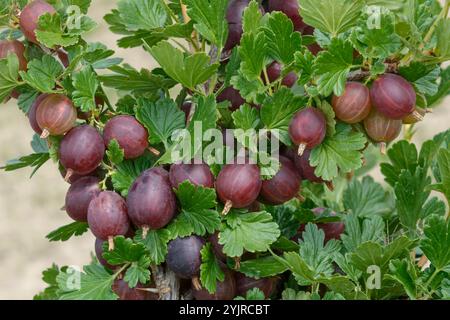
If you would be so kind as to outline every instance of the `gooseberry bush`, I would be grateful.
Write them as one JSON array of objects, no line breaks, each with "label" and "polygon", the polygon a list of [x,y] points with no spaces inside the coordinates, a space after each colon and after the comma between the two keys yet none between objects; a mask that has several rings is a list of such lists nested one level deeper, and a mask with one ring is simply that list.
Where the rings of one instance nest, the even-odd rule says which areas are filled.
[{"label": "gooseberry bush", "polygon": [[[100,42],[88,43],[82,37],[97,25],[87,14],[91,0],[0,0],[0,101],[14,99],[36,133],[31,142],[33,153],[10,161],[1,168],[7,171],[30,167],[33,176],[42,165],[51,161],[69,186],[63,209],[75,221],[47,234],[49,241],[65,241],[89,231],[96,235],[93,262],[77,270],[72,267],[54,265],[42,273],[48,288],[36,295],[35,299],[122,299],[126,300],[173,299],[450,299],[450,131],[442,132],[419,147],[410,142],[420,122],[427,126],[427,115],[450,92],[450,69],[443,66],[450,57],[449,1],[425,0],[250,0],[121,0],[104,18],[113,33],[120,35],[117,45],[122,48],[142,47],[150,54],[146,69],[136,70]],[[379,163],[384,184],[367,175]],[[270,151],[253,142],[263,139],[270,147]],[[157,64],[152,69],[151,56]]]}]

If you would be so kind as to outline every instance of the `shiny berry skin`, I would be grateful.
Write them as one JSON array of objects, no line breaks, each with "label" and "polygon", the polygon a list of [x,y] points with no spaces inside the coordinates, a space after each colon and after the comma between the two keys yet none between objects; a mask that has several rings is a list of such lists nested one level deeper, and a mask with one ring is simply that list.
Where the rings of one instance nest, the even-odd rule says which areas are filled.
[{"label": "shiny berry skin", "polygon": [[302,178],[311,182],[316,183],[322,183],[324,182],[321,178],[316,176],[315,173],[315,167],[312,167],[310,163],[310,155],[311,151],[309,150],[305,150],[305,152],[300,156],[296,155],[295,158],[295,165]]},{"label": "shiny berry skin", "polygon": [[299,146],[298,152],[300,156],[305,149],[312,149],[320,144],[326,136],[326,119],[324,115],[319,109],[308,107],[301,110],[295,115],[290,124],[289,129],[289,135],[294,143]]},{"label": "shiny berry skin", "polygon": [[105,148],[102,137],[96,129],[88,125],[82,125],[74,128],[65,135],[61,142],[59,150],[59,155],[60,161],[64,168],[69,171],[69,169],[74,173],[81,175],[86,175],[94,171],[100,164],[104,156]]},{"label": "shiny berry skin", "polygon": [[199,186],[207,188],[214,188],[214,176],[211,171],[207,164],[172,164],[170,168],[169,175],[170,180],[172,188],[177,188],[182,182],[187,181],[196,186]]},{"label": "shiny berry skin", "polygon": [[192,106],[192,103],[188,101],[186,101],[181,105],[181,109],[185,114],[185,118],[186,122],[188,121],[190,114]]},{"label": "shiny berry skin", "polygon": [[117,296],[118,294],[119,300],[158,300],[158,295],[144,290],[138,290],[147,287],[139,283],[134,288],[130,288],[127,282],[122,279],[116,279],[113,284],[112,289]]},{"label": "shiny berry skin", "polygon": [[[327,223],[318,223],[317,226],[319,229],[323,230],[325,235],[325,240],[324,238],[325,243],[332,239],[340,240],[341,236],[345,230],[345,224],[342,222],[329,222]],[[293,238],[296,240],[302,237],[302,233],[303,233],[305,229],[305,225],[301,225],[298,230],[298,234]],[[312,210],[316,216],[320,216],[325,210],[325,208],[316,208]],[[330,216],[336,216],[336,212],[330,212]]]},{"label": "shiny berry skin", "polygon": [[201,263],[202,263],[200,251],[204,245],[204,240],[196,236],[188,236],[190,237],[178,238],[171,241],[168,245],[168,251],[166,259],[166,263],[169,269],[173,271],[178,276],[185,279],[189,279],[199,275]]},{"label": "shiny berry skin", "polygon": [[25,48],[21,41],[15,40],[1,40],[0,43],[0,59],[3,59],[7,57],[11,53],[16,55],[18,59],[19,63],[19,70],[24,71],[28,70],[27,69],[27,61],[24,55],[25,51]]},{"label": "shiny berry skin", "polygon": [[246,101],[243,99],[238,90],[237,90],[232,87],[226,87],[217,97],[217,102],[229,101],[230,103],[230,110],[233,111],[239,109],[239,107],[245,103]]},{"label": "shiny berry skin", "polygon": [[90,176],[86,176],[79,179],[71,185],[66,195],[65,202],[65,208],[68,214],[73,220],[78,221],[87,221],[87,217],[88,209],[90,203],[93,198],[101,192],[99,185],[100,181],[97,177]]},{"label": "shiny berry skin", "polygon": [[74,127],[77,119],[77,112],[71,100],[66,96],[59,94],[50,94],[41,101],[38,108],[36,110],[36,120],[39,126],[43,131],[42,135],[46,136],[51,135],[62,135]]},{"label": "shiny berry skin", "polygon": [[280,169],[274,177],[268,180],[262,181],[262,185],[260,193],[263,202],[273,205],[276,205],[284,203],[294,198],[298,193],[300,189],[301,179],[293,162],[287,158],[280,156],[280,162],[281,166]]},{"label": "shiny berry skin", "polygon": [[227,205],[236,208],[244,208],[251,205],[257,198],[261,188],[262,182],[260,176],[260,170],[258,166],[254,164],[228,164],[223,167],[218,176],[216,182],[216,190],[221,201]]},{"label": "shiny berry skin", "polygon": [[386,117],[378,111],[374,109],[370,114],[364,121],[364,126],[369,137],[373,140],[377,142],[388,142],[392,141],[398,137],[401,131],[402,127],[402,120],[396,120]]},{"label": "shiny berry skin", "polygon": [[254,288],[258,288],[263,292],[266,299],[270,297],[275,288],[276,282],[276,278],[264,278],[256,279],[248,277],[241,273],[237,272],[235,274],[237,293],[237,295],[245,297],[248,291]]},{"label": "shiny berry skin", "polygon": [[127,198],[127,202],[130,218],[134,224],[139,227],[146,227],[152,229],[159,229],[170,223],[176,212],[176,199],[171,187],[168,174],[164,169],[158,167],[144,171],[134,182],[129,191]]},{"label": "shiny berry skin", "polygon": [[236,285],[234,276],[232,272],[224,267],[222,267],[222,271],[224,272],[225,276],[223,282],[217,281],[216,291],[214,294],[210,294],[206,289],[197,290],[194,288],[192,288],[193,295],[196,300],[232,300],[236,295]]},{"label": "shiny berry skin", "polygon": [[104,241],[100,239],[96,238],[95,243],[95,253],[98,260],[100,264],[107,268],[111,270],[115,270],[115,266],[109,264],[103,256],[103,251],[104,253],[103,247]]},{"label": "shiny berry skin", "polygon": [[68,53],[62,48],[60,48],[56,50],[58,57],[65,68],[67,68],[68,67],[70,63]]},{"label": "shiny berry skin", "polygon": [[46,13],[54,14],[56,11],[51,5],[46,2],[42,0],[34,0],[24,7],[20,15],[20,28],[25,36],[29,41],[34,43],[38,43],[35,32],[38,26],[39,17]]},{"label": "shiny berry skin", "polygon": [[243,33],[242,23],[242,19],[243,13],[245,9],[248,5],[250,1],[248,0],[231,0],[228,5],[226,17],[228,24],[229,31],[227,40],[223,50],[230,50],[240,43],[240,40]]},{"label": "shiny berry skin", "polygon": [[[282,71],[282,65],[275,61],[268,66],[267,67],[267,73],[269,81],[272,83],[279,79],[281,75]],[[295,72],[290,72],[282,79],[281,84],[285,86],[290,88],[294,86],[298,79],[297,74],[296,76]]]},{"label": "shiny berry skin", "polygon": [[402,77],[394,74],[387,73],[381,76],[374,81],[370,90],[370,94],[372,105],[381,113],[386,117],[393,119],[401,119],[412,113],[416,105],[416,94],[412,85]]},{"label": "shiny berry skin", "polygon": [[108,146],[111,140],[115,139],[124,151],[125,159],[133,159],[142,155],[148,147],[148,138],[149,136],[147,131],[133,116],[125,115],[120,115],[112,118],[105,125],[103,134],[105,145]]},{"label": "shiny berry skin", "polygon": [[120,235],[124,235],[129,231],[130,225],[127,213],[127,209],[125,201],[121,196],[114,192],[110,191],[103,191],[94,197],[90,203],[88,209],[88,214],[87,218],[90,230],[96,237],[102,240],[107,240],[112,237]]},{"label": "shiny berry skin", "polygon": [[49,94],[40,94],[35,100],[32,104],[29,110],[28,115],[29,122],[31,127],[35,132],[36,134],[41,135],[42,133],[42,129],[40,128],[38,122],[37,124],[36,113],[37,109],[40,104]]},{"label": "shiny berry skin", "polygon": [[282,12],[292,20],[294,26],[294,30],[302,32],[307,25],[303,21],[302,17],[300,15],[300,10],[298,0],[269,0],[268,6],[270,12],[274,11],[278,11]]},{"label": "shiny berry skin", "polygon": [[[323,230],[325,234],[325,242],[327,242],[332,239],[339,240],[341,236],[341,235],[345,230],[345,224],[342,222],[330,222],[328,223],[321,223],[317,224],[318,228]],[[318,215],[322,214],[325,210],[324,208],[316,208],[312,210],[315,215]],[[336,216],[336,212],[331,212],[330,215],[332,216]]]},{"label": "shiny berry skin", "polygon": [[371,109],[370,94],[369,89],[364,85],[358,82],[347,82],[344,92],[342,96],[333,96],[332,101],[332,105],[337,118],[342,121],[346,123],[352,124],[357,123],[361,121],[366,118],[369,114]]}]

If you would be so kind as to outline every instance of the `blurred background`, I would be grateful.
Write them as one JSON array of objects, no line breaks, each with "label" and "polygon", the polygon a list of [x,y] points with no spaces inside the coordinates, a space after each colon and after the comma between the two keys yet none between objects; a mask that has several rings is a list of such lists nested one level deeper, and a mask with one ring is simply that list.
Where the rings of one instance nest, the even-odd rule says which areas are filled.
[{"label": "blurred background", "polygon": [[[0,171],[0,299],[30,299],[46,286],[41,279],[41,272],[55,263],[59,265],[75,265],[82,266],[90,261],[94,245],[94,238],[89,232],[79,237],[75,237],[66,242],[49,242],[45,237],[49,232],[61,226],[72,222],[65,212],[59,210],[64,204],[65,194],[69,185],[64,182],[55,164],[48,161],[30,181],[30,169],[8,172]],[[7,105],[0,105],[0,165],[4,164],[7,160],[31,153],[30,141],[33,133],[24,114],[17,108],[16,101],[12,100]],[[118,37],[110,32],[102,18],[108,12],[116,6],[116,1],[104,0],[93,1],[89,14],[99,25],[97,29],[87,37],[87,41],[99,41],[116,50],[116,56],[124,58],[126,62],[137,68],[143,67],[150,68],[153,63],[151,57],[141,49],[124,50],[117,47],[116,42]],[[432,113],[427,115],[425,121],[417,125],[417,133],[413,141],[419,144],[450,127],[450,98],[446,98]],[[377,180],[381,181],[379,174],[374,170]]]}]

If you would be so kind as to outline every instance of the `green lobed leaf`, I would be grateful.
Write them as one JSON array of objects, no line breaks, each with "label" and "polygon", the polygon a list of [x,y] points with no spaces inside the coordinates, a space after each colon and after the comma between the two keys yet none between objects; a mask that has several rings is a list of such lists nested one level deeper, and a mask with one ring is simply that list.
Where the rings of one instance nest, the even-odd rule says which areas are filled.
[{"label": "green lobed leaf", "polygon": [[66,241],[70,239],[71,237],[75,236],[79,236],[83,234],[88,231],[89,225],[85,222],[79,222],[77,221],[61,227],[49,233],[46,237],[50,241]]},{"label": "green lobed leaf", "polygon": [[[98,264],[92,264],[83,267],[83,273],[72,268],[68,268],[65,272],[61,272],[57,277],[58,285],[60,289],[60,300],[115,300],[119,297],[112,291],[112,286],[115,276],[108,273],[104,267]],[[79,284],[77,281],[79,278]]]},{"label": "green lobed leaf", "polygon": [[195,89],[196,86],[205,82],[214,74],[217,72],[218,64],[210,64],[210,58],[204,53],[196,53],[191,55],[185,56],[183,52],[174,47],[168,41],[161,41],[155,46],[151,47],[147,44],[144,44],[144,46],[169,76],[173,79],[189,89]]},{"label": "green lobed leaf", "polygon": [[74,45],[78,42],[80,36],[66,33],[62,30],[62,25],[61,16],[57,13],[49,14],[51,13],[45,13],[39,17],[38,28],[35,32],[37,40],[46,47],[51,48],[58,46],[66,47]]},{"label": "green lobed leaf", "polygon": [[415,172],[418,164],[418,153],[415,145],[403,140],[396,143],[388,150],[387,154],[391,163],[381,163],[381,172],[385,177],[385,181],[394,187],[398,179],[402,170],[407,170],[411,172]]},{"label": "green lobed leaf", "polygon": [[284,14],[280,12],[274,12],[270,14],[267,25],[264,29],[266,37],[268,54],[275,60],[286,65],[291,64],[294,60],[294,54],[301,49],[302,43],[301,33],[294,32],[294,28],[291,20]]},{"label": "green lobed leaf", "polygon": [[59,289],[57,281],[57,277],[60,272],[59,267],[53,263],[52,267],[48,268],[42,272],[42,279],[48,286],[41,292],[33,297],[33,300],[57,300],[58,298],[58,291]]},{"label": "green lobed leaf", "polygon": [[124,66],[115,66],[108,68],[115,73],[103,75],[98,77],[101,82],[106,86],[119,90],[128,91],[137,95],[147,95],[150,93],[160,90],[168,89],[172,87],[176,84],[173,80],[163,75],[143,69],[138,71],[127,64],[122,65]]},{"label": "green lobed leaf", "polygon": [[203,37],[222,50],[227,40],[228,32],[228,24],[226,19],[226,15],[228,4],[228,0],[186,0],[185,3],[188,7],[188,14],[195,22],[194,27]]},{"label": "green lobed leaf", "polygon": [[310,164],[314,167],[316,167],[315,174],[327,181],[332,179],[338,176],[338,170],[342,173],[346,173],[359,168],[362,166],[362,150],[367,140],[362,132],[353,132],[351,127],[341,123],[336,124],[336,134],[331,137],[326,137],[322,144],[312,150],[310,160]]},{"label": "green lobed leaf", "polygon": [[326,133],[327,136],[332,136],[334,135],[336,131],[335,127],[336,127],[335,113],[331,105],[325,100],[324,100],[320,103],[322,104],[317,105],[317,108],[322,111],[326,119],[327,126]]},{"label": "green lobed leaf", "polygon": [[357,216],[364,217],[368,217],[376,215],[382,215],[391,212],[393,209],[387,201],[387,195],[383,188],[380,184],[375,182],[373,178],[369,176],[365,176],[361,181],[354,179],[349,183],[343,195],[343,203],[345,208]]},{"label": "green lobed leaf", "polygon": [[161,0],[154,0],[150,1],[142,0],[120,0],[118,3],[118,10],[120,13],[121,22],[123,23],[127,30],[149,30],[160,27],[163,27],[167,18],[167,13]]},{"label": "green lobed leaf", "polygon": [[262,211],[243,214],[239,214],[234,212],[229,213],[226,217],[226,222],[220,232],[219,243],[223,245],[223,250],[226,255],[230,257],[238,257],[242,255],[245,250],[251,252],[262,252],[267,250],[272,243],[276,241],[280,234],[280,232],[276,223],[272,221],[272,216],[266,212]]},{"label": "green lobed leaf", "polygon": [[240,55],[241,59],[241,65],[240,70],[247,79],[251,81],[255,80],[260,79],[261,74],[266,64],[266,58],[267,42],[264,31],[261,31],[257,33],[247,33],[243,34],[238,51]]},{"label": "green lobed leaf", "polygon": [[417,223],[423,214],[423,208],[430,193],[429,191],[427,192],[425,188],[431,183],[431,178],[427,176],[427,171],[418,166],[415,172],[406,171],[402,171],[399,177],[399,179],[394,188],[397,201],[396,202],[398,215],[401,223],[408,231],[413,236],[417,231]]},{"label": "green lobed leaf", "polygon": [[437,24],[435,32],[437,40],[436,41],[436,47],[435,51],[438,56],[444,59],[449,59],[450,57],[450,36],[448,31],[450,28],[450,19],[441,19]]},{"label": "green lobed leaf", "polygon": [[120,146],[116,139],[112,139],[108,145],[108,149],[106,152],[106,154],[110,162],[116,165],[120,164],[124,159],[124,151]]},{"label": "green lobed leaf", "polygon": [[450,146],[446,149],[443,148],[439,150],[437,157],[437,165],[438,163],[440,181],[437,183],[430,186],[433,190],[440,192],[444,195],[447,200],[447,203],[450,203]]},{"label": "green lobed leaf", "polygon": [[203,286],[209,293],[214,294],[216,291],[217,285],[216,287],[217,281],[223,282],[225,278],[225,275],[220,267],[219,262],[215,256],[210,243],[208,243],[200,250],[202,261],[200,268],[200,280]]},{"label": "green lobed leaf", "polygon": [[379,11],[376,12],[376,18],[374,18],[374,13],[369,10],[360,16],[360,22],[354,29],[350,38],[355,47],[363,56],[375,59],[377,58],[384,59],[398,52],[402,47],[402,42],[400,37],[396,34],[395,29],[396,17],[392,12],[385,8],[381,7]]},{"label": "green lobed leaf", "polygon": [[236,297],[234,300],[259,300],[257,301],[265,300],[265,296],[264,292],[262,292],[260,288],[255,287],[251,289],[249,289],[246,293],[245,298],[241,296]]},{"label": "green lobed leaf", "polygon": [[410,263],[412,262],[408,259],[398,260],[391,260],[389,264],[390,273],[386,276],[400,283],[403,287],[406,293],[411,300],[415,300],[417,296],[417,288],[416,284],[417,278],[415,266]]},{"label": "green lobed leaf", "polygon": [[234,88],[239,91],[240,94],[247,102],[257,104],[261,104],[264,100],[266,96],[265,93],[266,89],[262,81],[252,81],[248,80],[244,74],[239,70],[238,74],[231,77],[230,82],[233,87]]},{"label": "green lobed leaf", "polygon": [[243,32],[246,33],[254,33],[258,32],[259,28],[261,27],[263,15],[260,6],[258,2],[254,0],[252,0],[245,9],[243,15],[242,20],[242,24]]},{"label": "green lobed leaf", "polygon": [[265,257],[255,259],[242,261],[240,264],[239,272],[244,274],[249,277],[258,278],[256,279],[275,276],[283,273],[288,270],[286,266],[278,260],[272,256],[267,256]]},{"label": "green lobed leaf", "polygon": [[127,283],[130,288],[134,288],[139,283],[146,284],[150,279],[150,274],[149,267],[151,262],[149,256],[142,256],[140,260],[133,262],[126,272],[123,280]]},{"label": "green lobed leaf", "polygon": [[418,92],[427,95],[432,96],[438,93],[438,85],[436,80],[438,79],[441,71],[440,67],[435,65],[428,66],[422,63],[417,62],[413,62],[408,66],[399,68],[399,73],[407,80],[412,83]]},{"label": "green lobed leaf", "polygon": [[364,5],[364,1],[360,0],[349,1],[345,0],[298,0],[302,17],[305,23],[324,32],[330,33],[333,37],[348,30],[356,24],[361,14]]},{"label": "green lobed leaf", "polygon": [[376,215],[361,219],[355,213],[349,214],[345,217],[345,229],[344,234],[341,235],[341,240],[344,246],[348,252],[354,252],[362,243],[370,242],[378,244],[383,242],[384,238],[384,234],[385,224],[382,218]]},{"label": "green lobed leaf", "polygon": [[325,243],[325,235],[324,231],[318,228],[316,224],[309,223],[305,226],[305,230],[302,234],[302,239],[299,239],[299,244],[300,248],[299,253],[302,259],[308,267],[308,268],[314,272],[314,279],[320,275],[325,276],[331,276],[334,270],[332,264],[335,255],[340,249],[340,243],[333,238]]},{"label": "green lobed leaf", "polygon": [[273,96],[269,96],[265,99],[260,111],[261,119],[266,129],[278,129],[287,132],[291,120],[295,113],[305,105],[303,98],[294,96],[294,95],[290,89],[283,87],[276,91]]},{"label": "green lobed leaf", "polygon": [[81,71],[74,73],[72,77],[72,84],[75,89],[72,93],[72,100],[75,106],[79,107],[82,112],[90,112],[96,108],[96,103],[95,98],[97,90],[99,86],[99,82],[95,73],[88,67],[84,67]]},{"label": "green lobed leaf", "polygon": [[384,247],[378,243],[372,242],[363,242],[351,255],[351,263],[364,274],[367,270],[369,266],[375,266],[379,267],[382,274],[388,270],[390,261],[394,259],[403,258],[408,256],[409,250],[415,242],[404,236],[400,236]]},{"label": "green lobed leaf", "polygon": [[450,223],[444,217],[436,215],[431,215],[426,221],[424,232],[425,237],[420,241],[420,247],[426,256],[437,270],[444,270],[449,273],[450,269]]},{"label": "green lobed leaf", "polygon": [[244,104],[237,110],[233,112],[232,116],[235,127],[245,130],[252,129],[256,129],[260,127],[261,119],[260,121],[259,110],[247,104]]},{"label": "green lobed leaf", "polygon": [[3,102],[10,94],[14,88],[18,86],[19,64],[18,57],[14,54],[8,54],[6,59],[0,59],[0,102]]},{"label": "green lobed leaf", "polygon": [[29,167],[33,168],[30,178],[34,176],[37,171],[43,165],[51,158],[48,152],[43,153],[36,153],[21,157],[17,159],[9,160],[5,165],[0,167],[0,169],[7,171],[12,171],[24,168]]},{"label": "green lobed leaf", "polygon": [[119,265],[139,261],[141,257],[147,255],[147,250],[143,243],[135,243],[132,239],[126,238],[122,236],[115,236],[114,239],[114,247],[111,251],[109,248],[108,242],[105,241],[103,244],[103,258],[105,258],[109,264],[114,265]]},{"label": "green lobed leaf", "polygon": [[188,236],[192,234],[203,236],[207,233],[212,233],[220,227],[220,215],[215,209],[216,203],[216,193],[214,189],[197,186],[192,185],[189,181],[183,181],[178,187],[175,192],[181,205],[181,212],[171,223],[167,228],[171,234],[171,238],[182,237]]},{"label": "green lobed leaf", "polygon": [[304,53],[298,52],[297,51],[294,55],[294,63],[295,67],[299,72],[299,76],[298,83],[301,85],[305,85],[309,82],[311,81],[313,74],[313,69],[315,58],[313,54],[308,50],[307,49]]},{"label": "green lobed leaf", "polygon": [[333,91],[335,95],[340,96],[344,93],[345,86],[347,81],[347,77],[352,67],[354,67],[353,62],[353,46],[347,41],[337,39],[333,39],[328,49],[318,54],[315,64],[313,68],[314,75],[318,77],[317,82],[319,91],[323,96],[329,96]]},{"label": "green lobed leaf", "polygon": [[174,101],[167,98],[163,98],[155,102],[150,101],[147,99],[142,98],[137,100],[138,106],[136,112],[136,117],[148,130],[151,144],[163,143],[168,149],[171,134],[178,129],[181,129],[185,127],[185,113],[179,109]]},{"label": "green lobed leaf", "polygon": [[28,114],[29,110],[30,110],[31,106],[39,94],[39,93],[34,90],[30,90],[22,93],[20,95],[17,102],[18,105],[20,110],[21,110],[26,114]]},{"label": "green lobed leaf", "polygon": [[20,70],[20,74],[23,80],[29,85],[34,88],[38,91],[45,93],[53,93],[56,84],[55,81],[62,73],[63,69],[60,63],[53,57],[49,55],[44,55],[41,60],[34,59],[28,63],[28,68],[27,72],[21,71]]},{"label": "green lobed leaf", "polygon": [[275,221],[278,225],[280,229],[282,235],[288,238],[291,238],[296,235],[298,230],[300,226],[300,222],[296,216],[296,211],[298,210],[295,206],[287,204],[282,204],[284,205],[270,206],[266,205],[265,207],[266,211],[270,213]]},{"label": "green lobed leaf", "polygon": [[170,232],[166,229],[160,229],[158,230],[149,230],[144,240],[142,236],[142,230],[138,230],[134,239],[138,243],[144,244],[147,249],[152,263],[158,265],[164,261],[167,254],[167,244],[171,237]]}]

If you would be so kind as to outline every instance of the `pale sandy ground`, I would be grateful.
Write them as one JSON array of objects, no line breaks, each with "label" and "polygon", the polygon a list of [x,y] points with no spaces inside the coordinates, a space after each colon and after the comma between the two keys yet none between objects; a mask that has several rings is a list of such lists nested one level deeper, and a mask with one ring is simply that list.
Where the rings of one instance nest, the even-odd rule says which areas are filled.
[{"label": "pale sandy ground", "polygon": [[[0,299],[29,299],[44,286],[41,280],[41,271],[55,262],[60,265],[82,265],[88,262],[93,248],[93,236],[87,234],[64,243],[59,242],[49,243],[45,238],[46,234],[57,227],[71,222],[64,212],[58,210],[63,205],[65,193],[68,187],[61,178],[54,164],[48,162],[32,180],[28,179],[30,173],[28,169],[7,173],[0,171]],[[0,106],[0,164],[17,156],[29,154],[31,150],[29,143],[33,133],[21,111],[12,103]],[[426,121],[418,126],[418,133],[414,141],[420,142],[449,127],[450,113],[450,98],[431,115],[427,116]],[[112,48],[116,48],[115,41],[117,37],[109,33],[101,18],[107,12],[115,6],[115,1],[95,0],[89,14],[101,24],[96,32],[89,36],[89,40],[103,42]],[[152,65],[150,57],[141,50],[127,50],[117,49],[117,55],[123,57],[135,67]]]}]

